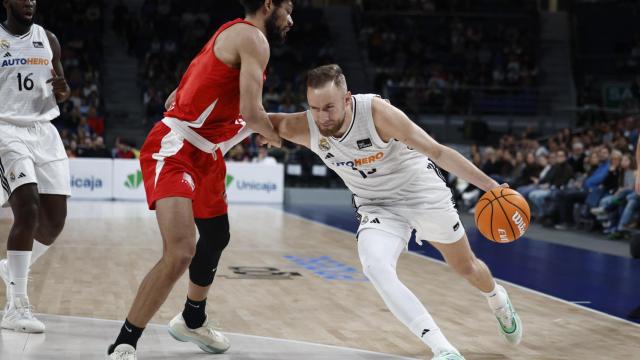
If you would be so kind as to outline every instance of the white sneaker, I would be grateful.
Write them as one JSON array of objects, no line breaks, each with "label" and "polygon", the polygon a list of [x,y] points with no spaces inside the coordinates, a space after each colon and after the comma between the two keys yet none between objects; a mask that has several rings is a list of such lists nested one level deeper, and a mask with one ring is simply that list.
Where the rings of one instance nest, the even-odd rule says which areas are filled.
[{"label": "white sneaker", "polygon": [[523,331],[522,323],[510,300],[507,295],[507,305],[502,308],[495,310],[494,313],[498,321],[501,333],[508,343],[514,345],[518,345],[522,339]]},{"label": "white sneaker", "polygon": [[119,344],[114,350],[111,354],[106,356],[105,360],[137,360],[136,349],[131,346],[132,345],[126,344]]},{"label": "white sneaker", "polygon": [[8,263],[7,259],[1,259],[0,262],[0,277],[4,281],[6,288],[6,295],[7,301],[4,310],[5,314],[6,313],[11,305],[12,294],[11,293],[12,287],[10,286],[9,273]]},{"label": "white sneaker", "polygon": [[2,319],[1,326],[4,329],[9,329],[17,332],[32,333],[41,333],[45,331],[45,325],[33,316],[32,309],[29,303],[28,297],[16,297],[12,299],[11,304],[4,314]]},{"label": "white sneaker", "polygon": [[466,360],[459,353],[455,352],[446,351],[438,354],[433,357],[432,360]]},{"label": "white sneaker", "polygon": [[185,342],[191,342],[199,346],[204,351],[210,353],[217,354],[226,352],[230,346],[229,340],[212,324],[206,318],[203,325],[196,329],[192,329],[188,328],[182,316],[182,312],[171,320],[169,324],[169,334],[178,341]]}]

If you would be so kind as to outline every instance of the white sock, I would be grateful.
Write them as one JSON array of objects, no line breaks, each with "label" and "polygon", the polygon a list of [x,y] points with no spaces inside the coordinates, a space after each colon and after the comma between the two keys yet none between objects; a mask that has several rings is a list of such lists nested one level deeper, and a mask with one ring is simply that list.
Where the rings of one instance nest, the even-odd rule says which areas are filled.
[{"label": "white sock", "polygon": [[396,267],[397,260],[407,243],[398,236],[376,229],[363,229],[358,236],[358,250],[365,274],[373,284],[379,294],[393,315],[436,354],[446,351],[458,353],[455,347],[449,343],[429,313],[419,300],[397,277]]},{"label": "white sock", "polygon": [[425,314],[411,322],[408,326],[412,333],[419,337],[432,351],[434,355],[436,355],[444,351],[457,351],[454,346],[450,344],[429,313],[425,310]]},{"label": "white sock", "polygon": [[496,310],[505,307],[507,304],[507,299],[508,299],[506,291],[501,285],[494,283],[494,288],[491,292],[485,293],[483,291],[483,295],[487,298],[489,305],[492,310]]},{"label": "white sock", "polygon": [[7,255],[10,282],[13,284],[13,297],[27,297],[27,286],[29,266],[32,253],[31,251],[16,251],[8,250]]},{"label": "white sock", "polygon": [[35,239],[34,240],[32,250],[32,257],[31,255],[30,265],[32,265],[36,262],[38,258],[44,254],[50,247],[51,246],[45,245]]}]

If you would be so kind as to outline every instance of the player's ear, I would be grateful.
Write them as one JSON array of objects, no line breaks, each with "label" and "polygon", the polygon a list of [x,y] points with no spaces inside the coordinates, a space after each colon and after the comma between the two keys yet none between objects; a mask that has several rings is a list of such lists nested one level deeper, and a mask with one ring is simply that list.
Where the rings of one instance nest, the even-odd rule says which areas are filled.
[{"label": "player's ear", "polygon": [[265,0],[264,5],[264,9],[265,9],[267,14],[272,10],[273,6],[273,0]]},{"label": "player's ear", "polygon": [[349,105],[351,103],[352,97],[352,93],[350,91],[347,91],[346,95],[345,93],[345,105]]}]

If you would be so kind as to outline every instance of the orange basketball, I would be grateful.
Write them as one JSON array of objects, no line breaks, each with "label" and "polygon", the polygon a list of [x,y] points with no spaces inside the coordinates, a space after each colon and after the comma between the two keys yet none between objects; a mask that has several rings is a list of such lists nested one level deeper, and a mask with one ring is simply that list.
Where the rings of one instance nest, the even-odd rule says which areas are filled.
[{"label": "orange basketball", "polygon": [[475,221],[477,227],[484,237],[492,241],[500,243],[507,243],[515,241],[525,233],[530,223],[530,209],[525,198],[515,190],[508,188],[495,188],[485,193],[478,201],[475,208]]}]

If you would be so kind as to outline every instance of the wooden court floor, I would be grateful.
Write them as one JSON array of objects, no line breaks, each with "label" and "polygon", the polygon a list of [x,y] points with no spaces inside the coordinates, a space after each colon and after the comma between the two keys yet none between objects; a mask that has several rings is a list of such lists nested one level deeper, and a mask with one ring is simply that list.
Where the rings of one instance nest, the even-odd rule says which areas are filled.
[{"label": "wooden court floor", "polygon": [[[430,352],[399,323],[385,307],[370,283],[362,281],[329,280],[296,264],[286,257],[313,258],[327,256],[340,263],[359,269],[354,236],[328,227],[286,214],[277,208],[250,206],[232,206],[230,212],[232,240],[223,257],[208,305],[209,314],[217,320],[225,331],[363,349],[424,359],[430,357]],[[399,276],[425,304],[450,340],[469,360],[510,359],[640,359],[640,327],[635,325],[505,284],[524,323],[524,341],[519,347],[509,347],[498,335],[497,325],[482,296],[442,264],[409,254],[403,254],[398,265]],[[69,220],[57,244],[33,266],[29,288],[31,302],[40,313],[120,320],[124,318],[140,281],[160,255],[161,243],[154,215],[142,203],[70,202]],[[152,322],[164,324],[183,308],[187,277],[185,274]],[[300,276],[248,279],[230,269],[232,267],[259,267],[276,268],[284,272],[298,272]],[[5,254],[7,236],[11,222],[5,209],[0,215],[0,254]],[[4,299],[5,290],[0,286],[0,299]]]}]

